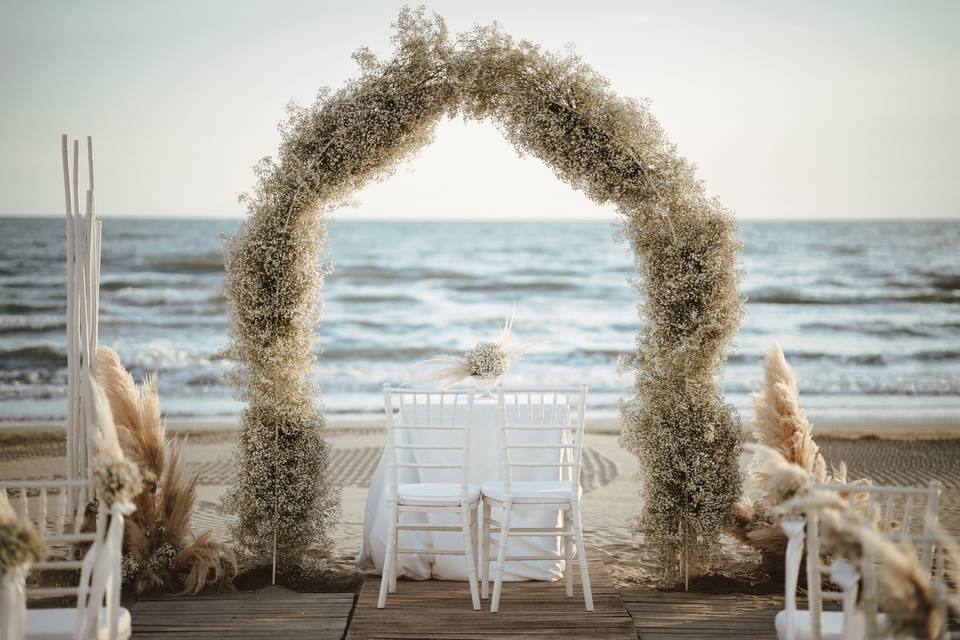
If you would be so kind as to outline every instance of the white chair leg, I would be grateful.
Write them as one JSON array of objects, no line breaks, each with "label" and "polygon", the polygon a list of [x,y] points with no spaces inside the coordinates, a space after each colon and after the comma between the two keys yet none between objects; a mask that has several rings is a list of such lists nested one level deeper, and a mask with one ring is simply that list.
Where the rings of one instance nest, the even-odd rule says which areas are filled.
[{"label": "white chair leg", "polygon": [[500,528],[497,559],[494,582],[494,586],[490,611],[497,612],[499,607],[499,602],[501,593],[504,568],[506,560],[508,542],[512,508],[512,502],[507,502],[504,509],[504,513]]},{"label": "white chair leg", "polygon": [[377,608],[385,608],[388,590],[391,579],[391,574],[395,571],[395,567],[397,523],[398,511],[395,504],[391,503],[388,507],[389,511],[389,523],[387,541],[387,546],[382,571],[380,589]]},{"label": "white chair leg", "polygon": [[[566,586],[566,593],[567,597],[573,597],[573,540],[568,536],[563,536],[561,541],[564,558],[564,570]],[[561,509],[561,520],[564,533],[573,534],[572,520],[570,516],[570,512],[568,508]]]},{"label": "white chair leg", "polygon": [[473,509],[468,505],[461,505],[461,517],[463,530],[464,540],[465,561],[473,606],[474,610],[480,610],[481,606],[478,588],[476,558],[474,552],[474,537],[473,532],[475,529],[472,520]]},{"label": "white chair leg", "polygon": [[490,552],[489,539],[491,535],[491,528],[490,513],[493,507],[483,499],[482,504],[482,530],[480,536],[480,562],[482,589],[481,597],[485,599],[489,597],[489,574]]},{"label": "white chair leg", "polygon": [[394,528],[393,535],[394,551],[392,557],[389,585],[389,593],[396,593],[397,589],[398,561],[398,555],[397,550],[399,547],[399,537],[400,533],[398,528],[400,516],[399,510],[398,509],[395,518],[396,524]]},{"label": "white chair leg", "polygon": [[574,531],[576,539],[577,551],[579,562],[585,606],[587,611],[593,611],[594,608],[588,570],[586,553],[583,539],[582,522],[580,507],[579,502],[573,502],[571,507]]}]

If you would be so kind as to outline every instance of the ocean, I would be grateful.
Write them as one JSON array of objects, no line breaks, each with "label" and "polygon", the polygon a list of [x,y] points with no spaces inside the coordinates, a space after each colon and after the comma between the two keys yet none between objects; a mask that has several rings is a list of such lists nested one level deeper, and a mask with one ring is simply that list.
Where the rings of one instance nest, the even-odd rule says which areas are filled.
[{"label": "ocean", "polygon": [[[327,259],[335,267],[324,288],[325,307],[315,372],[330,421],[375,420],[382,409],[381,383],[410,382],[413,364],[436,354],[464,352],[479,340],[494,339],[504,315],[517,303],[516,340],[547,339],[544,349],[514,363],[506,384],[590,384],[590,416],[612,418],[629,377],[617,375],[617,356],[631,350],[639,324],[634,293],[626,278],[634,272],[629,247],[616,241],[612,222],[399,222],[342,220],[332,224]],[[761,380],[763,352],[779,340],[798,375],[802,404],[813,421],[956,419],[960,414],[960,223],[944,221],[826,222],[746,222],[741,226],[743,291],[748,298],[747,314],[721,381],[726,396],[749,417],[749,396]],[[100,343],[114,347],[136,376],[158,371],[162,406],[169,421],[226,422],[241,409],[222,377],[229,364],[219,354],[227,336],[220,235],[234,233],[238,220],[157,220],[108,218],[103,221]],[[61,218],[0,218],[0,422],[62,419],[65,413],[65,224]]]}]

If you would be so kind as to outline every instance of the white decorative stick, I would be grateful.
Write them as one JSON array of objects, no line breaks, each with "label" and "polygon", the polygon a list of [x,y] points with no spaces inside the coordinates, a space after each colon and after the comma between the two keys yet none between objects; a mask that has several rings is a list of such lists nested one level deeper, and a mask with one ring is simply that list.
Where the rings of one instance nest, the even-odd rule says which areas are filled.
[{"label": "white decorative stick", "polygon": [[[67,294],[67,316],[66,320],[67,338],[68,397],[67,420],[67,479],[77,479],[79,475],[77,468],[76,449],[76,422],[74,408],[76,404],[76,382],[71,370],[76,358],[73,348],[76,340],[75,327],[75,308],[74,240],[74,227],[73,223],[67,134],[62,134],[61,145],[66,215]],[[71,504],[71,509],[76,505]]]}]

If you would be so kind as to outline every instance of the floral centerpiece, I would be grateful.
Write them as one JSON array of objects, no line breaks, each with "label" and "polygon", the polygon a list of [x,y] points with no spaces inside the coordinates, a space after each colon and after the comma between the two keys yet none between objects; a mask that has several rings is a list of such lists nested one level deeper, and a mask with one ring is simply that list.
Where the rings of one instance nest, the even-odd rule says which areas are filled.
[{"label": "floral centerpiece", "polygon": [[440,389],[444,389],[466,380],[472,380],[489,392],[509,370],[511,361],[543,345],[543,341],[538,340],[515,345],[509,344],[516,312],[515,308],[505,320],[501,328],[498,341],[481,341],[462,356],[448,355],[439,355],[417,364],[418,367],[430,369],[417,378],[421,381],[437,383]]}]

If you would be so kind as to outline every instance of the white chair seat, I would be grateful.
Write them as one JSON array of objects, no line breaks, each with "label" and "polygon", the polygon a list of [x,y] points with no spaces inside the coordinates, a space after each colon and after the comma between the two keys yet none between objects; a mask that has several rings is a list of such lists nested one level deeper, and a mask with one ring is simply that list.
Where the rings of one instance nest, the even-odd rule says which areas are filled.
[{"label": "white chair seat", "polygon": [[[860,640],[865,637],[865,621],[862,612],[855,612],[851,627],[852,635],[847,639],[843,635],[843,613],[839,611],[826,611],[821,613],[821,640]],[[796,615],[796,640],[811,640],[813,637],[811,633],[811,618],[808,610],[797,610]],[[775,626],[778,639],[783,640],[787,639],[787,630],[786,611],[782,610],[775,616]],[[886,618],[885,614],[879,614],[877,622],[877,628],[882,629],[886,627]]]},{"label": "white chair seat", "polygon": [[[28,609],[25,640],[73,640],[75,631],[78,621],[78,611],[74,608],[59,608],[55,609]],[[120,608],[118,614],[118,639],[125,640],[131,636],[131,617],[129,611],[124,608]],[[101,624],[96,638],[106,640],[109,636],[109,630],[106,609],[103,609],[100,618]]]},{"label": "white chair seat", "polygon": [[[431,483],[400,483],[397,487],[397,495],[399,504],[412,505],[443,505],[448,504],[459,505],[461,500],[461,484]],[[472,504],[478,502],[480,495],[480,486],[471,483],[467,488],[467,503]]]},{"label": "white chair seat", "polygon": [[[510,491],[507,493],[504,481],[487,481],[482,484],[482,490],[483,495],[502,502],[509,500],[513,502],[528,503],[565,503],[575,499],[569,481],[517,481],[511,482]],[[578,492],[577,499],[582,495],[582,487]]]}]

